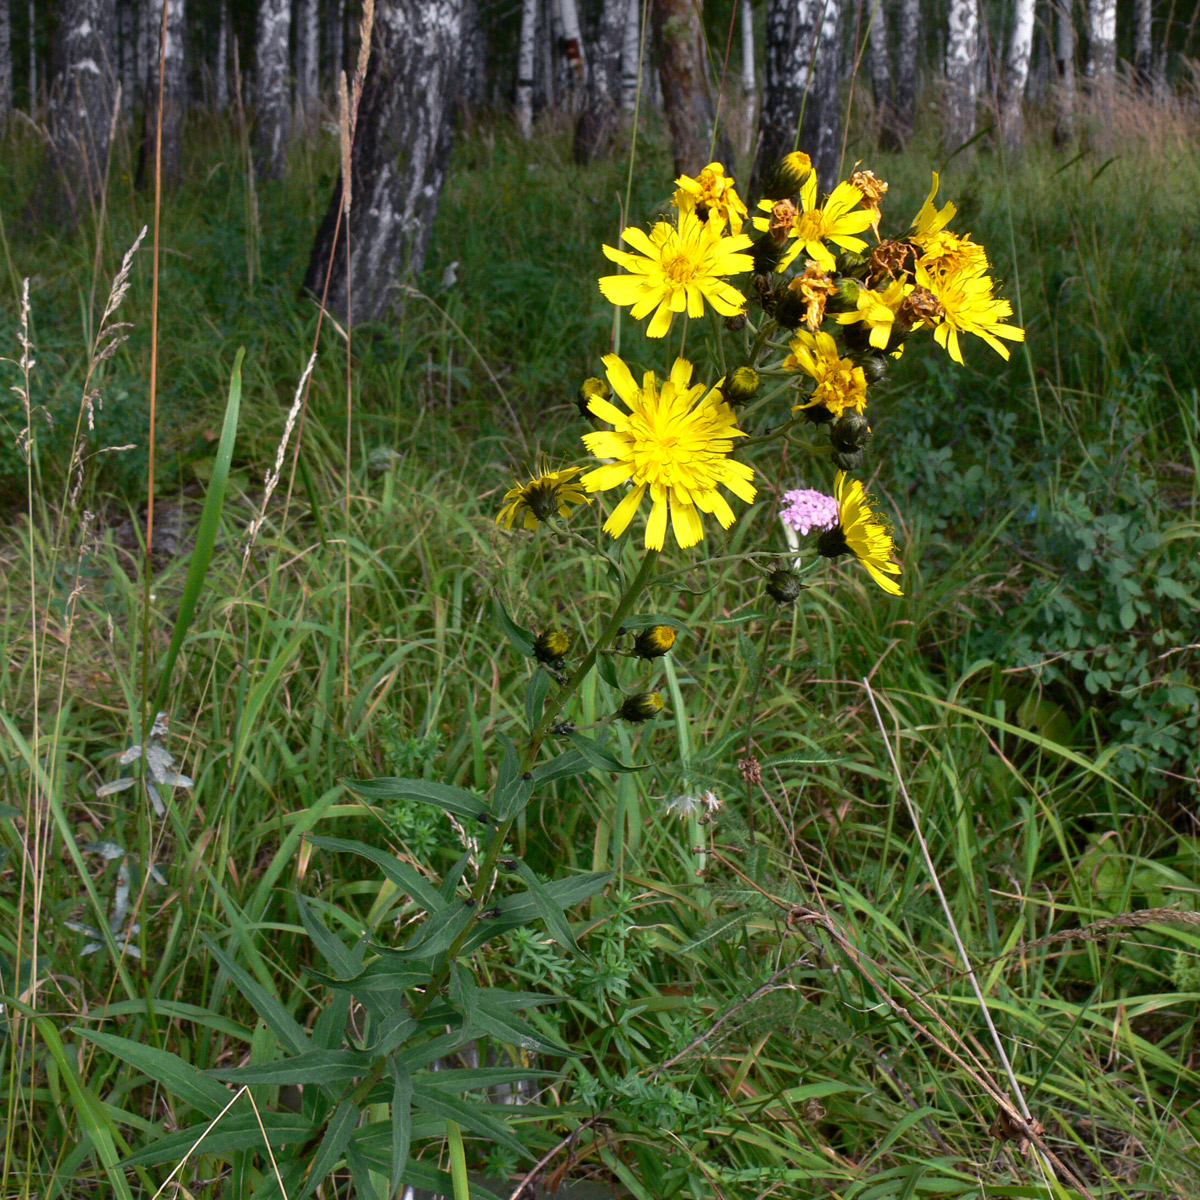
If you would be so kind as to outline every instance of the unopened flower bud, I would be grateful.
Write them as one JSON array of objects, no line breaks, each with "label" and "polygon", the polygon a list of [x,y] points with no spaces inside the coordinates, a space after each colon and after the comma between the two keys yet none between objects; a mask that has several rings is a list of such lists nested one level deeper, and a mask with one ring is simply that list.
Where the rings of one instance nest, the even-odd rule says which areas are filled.
[{"label": "unopened flower bud", "polygon": [[738,332],[745,327],[747,320],[747,316],[744,310],[724,318],[724,324],[726,329],[730,332]]},{"label": "unopened flower bud", "polygon": [[664,701],[662,695],[657,692],[641,692],[627,695],[617,714],[621,718],[632,723],[640,723],[651,719],[659,713],[664,707]]},{"label": "unopened flower bud", "polygon": [[557,668],[561,668],[563,660],[570,650],[570,638],[566,633],[559,631],[543,631],[534,641],[534,657],[541,663]]},{"label": "unopened flower bud", "polygon": [[589,405],[592,398],[597,397],[607,400],[609,393],[609,388],[603,381],[596,377],[589,377],[580,385],[575,400],[576,406],[583,417],[588,418],[590,414]]},{"label": "unopened flower bud", "polygon": [[793,151],[783,157],[768,180],[763,193],[764,197],[773,200],[779,200],[797,194],[803,181],[812,169],[812,162],[809,155],[801,151]]},{"label": "unopened flower bud", "polygon": [[835,451],[850,452],[864,448],[871,435],[872,431],[865,415],[855,410],[847,410],[832,425],[830,431],[830,441]]},{"label": "unopened flower bud", "polygon": [[635,638],[634,647],[635,653],[640,657],[648,660],[663,656],[671,650],[676,640],[677,634],[673,628],[666,625],[656,624],[641,630]]},{"label": "unopened flower bud", "polygon": [[778,264],[783,255],[783,242],[773,238],[770,233],[763,233],[753,243],[750,250],[753,260],[753,269],[757,274],[764,275],[770,274]]},{"label": "unopened flower bud", "polygon": [[726,379],[721,389],[728,403],[735,406],[748,402],[757,392],[761,382],[759,374],[755,369],[749,366],[742,366],[735,369]]},{"label": "unopened flower bud", "polygon": [[851,312],[856,309],[859,295],[862,289],[860,284],[852,279],[840,277],[837,282],[836,290],[827,300],[826,311],[830,313]]},{"label": "unopened flower bud", "polygon": [[[867,353],[858,361],[863,370],[865,378],[868,384],[878,384],[886,377],[890,364],[888,358],[884,354],[872,353]],[[889,344],[893,346],[903,339],[898,336],[898,332],[893,325],[891,340]]]},{"label": "unopened flower bud", "polygon": [[772,569],[767,578],[766,589],[769,596],[781,605],[794,603],[801,593],[803,586],[799,575],[787,568],[781,566],[777,566]]},{"label": "unopened flower bud", "polygon": [[865,459],[865,451],[860,448],[849,451],[834,451],[831,456],[832,463],[840,470],[849,472],[860,470]]},{"label": "unopened flower bud", "polygon": [[835,558],[851,552],[842,527],[840,523],[831,529],[821,534],[817,542],[818,553],[824,557]]}]

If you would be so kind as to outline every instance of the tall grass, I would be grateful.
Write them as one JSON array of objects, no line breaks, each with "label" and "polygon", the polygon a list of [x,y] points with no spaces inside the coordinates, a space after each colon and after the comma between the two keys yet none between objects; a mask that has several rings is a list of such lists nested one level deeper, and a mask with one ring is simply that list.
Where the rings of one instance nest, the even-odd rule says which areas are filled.
[{"label": "tall grass", "polygon": [[[953,161],[941,186],[998,261],[1030,336],[1007,369],[980,353],[955,377],[935,358],[902,362],[876,424],[880,480],[898,515],[910,596],[886,608],[850,574],[828,570],[815,603],[765,620],[755,586],[721,563],[692,571],[669,676],[676,725],[629,736],[622,749],[651,770],[564,784],[529,809],[519,838],[534,869],[615,871],[575,924],[586,960],[518,931],[482,957],[495,978],[568,996],[538,1018],[579,1055],[555,1074],[522,1136],[556,1168],[611,1180],[634,1196],[1181,1196],[1200,1190],[1196,1014],[1200,991],[1195,747],[1197,407],[1190,341],[1200,301],[1172,258],[1195,191],[1195,154],[1175,156],[1163,141],[1150,188],[1144,160],[1085,148],[1072,162],[1036,144],[1021,162]],[[521,707],[516,670],[487,619],[493,593],[524,623],[582,628],[607,584],[573,546],[503,536],[492,523],[498,494],[535,446],[574,456],[580,426],[570,396],[607,346],[611,322],[590,281],[619,226],[620,165],[571,168],[560,136],[524,146],[502,129],[480,129],[458,149],[428,270],[391,327],[355,331],[353,442],[339,442],[346,411],[339,333],[323,333],[295,472],[265,504],[266,486],[317,317],[293,291],[337,153],[322,142],[298,151],[290,178],[249,200],[235,140],[223,129],[194,131],[216,149],[165,208],[160,297],[160,483],[149,644],[142,644],[140,495],[149,278],[141,255],[121,312],[131,336],[93,375],[102,397],[79,494],[69,488],[73,428],[103,296],[147,208],[116,171],[94,287],[95,232],[13,234],[33,148],[14,126],[4,216],[9,344],[30,276],[32,456],[0,458],[13,506],[0,546],[1,677],[0,1078],[5,1118],[3,1195],[155,1194],[168,1168],[119,1165],[160,1132],[189,1123],[189,1101],[103,1044],[112,1032],[205,1069],[270,1060],[277,1048],[205,941],[211,938],[303,1026],[322,1006],[297,896],[350,937],[392,911],[393,897],[367,865],[317,848],[308,833],[363,838],[441,871],[459,855],[458,835],[442,818],[353,798],[344,778],[411,773],[482,788],[501,720]],[[161,820],[143,789],[96,795],[129,768],[115,758],[141,735],[141,654],[161,665],[182,595],[238,346],[246,346],[241,421],[212,559],[167,694],[168,748],[194,785],[168,790]],[[934,873],[1058,1178],[1040,1175],[1000,1118],[1009,1087],[931,880]],[[892,185],[892,211],[915,212],[929,184],[913,156],[871,163]],[[629,217],[640,221],[666,198],[666,158],[647,143]],[[725,803],[716,825],[687,824],[663,810],[680,791],[712,787]],[[237,1195],[242,1182],[217,1178],[200,1150],[178,1179],[195,1196]],[[471,1163],[506,1175],[529,1166],[468,1138]],[[611,705],[600,679],[581,695],[584,721]],[[899,797],[901,782],[913,799],[932,874]],[[768,478],[761,507],[800,477]]]}]

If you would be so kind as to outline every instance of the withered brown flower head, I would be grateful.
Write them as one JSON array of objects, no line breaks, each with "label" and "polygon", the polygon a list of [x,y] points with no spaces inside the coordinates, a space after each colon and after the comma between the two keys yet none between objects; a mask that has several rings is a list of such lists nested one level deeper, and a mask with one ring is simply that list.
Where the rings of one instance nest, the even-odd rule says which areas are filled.
[{"label": "withered brown flower head", "polygon": [[793,227],[797,213],[796,205],[789,199],[785,199],[775,202],[772,207],[768,231],[773,240],[781,243],[785,241]]},{"label": "withered brown flower head", "polygon": [[905,279],[911,274],[915,261],[915,249],[909,242],[893,239],[888,239],[881,242],[871,251],[869,278],[873,281],[884,279]]},{"label": "withered brown flower head", "polygon": [[790,282],[789,289],[799,295],[806,304],[805,324],[812,333],[818,330],[823,320],[827,298],[836,292],[837,286],[828,274],[815,263],[809,259],[804,273]]},{"label": "withered brown flower head", "polygon": [[944,315],[944,308],[933,293],[927,289],[918,286],[903,300],[897,313],[896,321],[913,328],[919,321],[924,321],[932,325],[938,324]]}]

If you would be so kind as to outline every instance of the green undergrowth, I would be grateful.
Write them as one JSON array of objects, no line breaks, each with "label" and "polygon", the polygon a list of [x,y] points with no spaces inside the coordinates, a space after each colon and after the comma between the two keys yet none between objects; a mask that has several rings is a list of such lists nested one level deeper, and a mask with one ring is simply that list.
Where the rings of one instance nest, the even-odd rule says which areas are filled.
[{"label": "green undergrowth", "polygon": [[[570,1173],[602,1176],[636,1197],[1077,1196],[1043,1176],[995,1124],[1008,1083],[932,883],[940,882],[1021,1090],[1063,1169],[1098,1197],[1194,1196],[1199,1188],[1196,1015],[1200,993],[1196,797],[1197,418],[1188,339],[1198,301],[1170,260],[1193,168],[1173,163],[1148,195],[1129,161],[1076,160],[950,163],[941,188],[996,259],[1029,337],[1007,366],[980,345],[956,374],[932,352],[902,359],[875,422],[876,490],[895,512],[907,597],[889,601],[859,571],[827,568],[795,609],[776,610],[743,565],[663,561],[685,579],[676,650],[652,670],[671,712],[637,731],[612,726],[610,747],[640,772],[590,771],[538,794],[516,835],[522,858],[547,878],[612,870],[611,885],[571,914],[584,957],[571,957],[535,927],[512,930],[479,952],[491,983],[567,997],[535,1012],[540,1031],[577,1052],[568,1060],[492,1045],[536,1073],[539,1105],[513,1124],[530,1157],[468,1135],[471,1166],[520,1173],[572,1131]],[[172,1164],[115,1165],[203,1112],[198,1099],[101,1040],[114,1033],[207,1070],[279,1058],[277,1030],[212,951],[224,951],[300,1026],[314,1026],[330,1001],[299,898],[348,946],[365,931],[385,946],[402,936],[406,911],[369,861],[309,840],[324,835],[385,847],[440,874],[452,868],[470,831],[419,804],[358,798],[343,781],[402,774],[484,789],[505,723],[520,716],[529,668],[496,630],[495,601],[525,627],[583,633],[612,584],[571,541],[503,533],[493,520],[512,465],[578,453],[574,389],[608,347],[612,322],[592,283],[619,231],[627,162],[574,170],[559,137],[522,146],[501,131],[477,130],[457,152],[427,270],[394,326],[354,331],[352,442],[345,474],[345,340],[326,325],[300,442],[248,557],[247,533],[315,332],[315,311],[295,290],[334,169],[332,140],[298,155],[289,179],[251,194],[236,137],[197,127],[196,145],[213,147],[165,210],[161,275],[158,518],[176,540],[156,556],[149,649],[156,664],[168,647],[237,347],[247,347],[242,416],[215,552],[169,692],[170,749],[183,776],[158,819],[138,789],[104,794],[142,716],[141,449],[107,452],[89,465],[80,497],[57,504],[94,322],[112,275],[149,211],[116,171],[94,280],[92,235],[16,234],[33,176],[29,136],[14,128],[5,206],[4,354],[15,358],[20,279],[31,275],[35,399],[54,419],[37,430],[35,503],[19,504],[25,468],[6,437],[0,459],[12,510],[0,548],[0,795],[0,1082],[6,1119],[0,1189],[6,1195],[154,1194]],[[150,259],[143,249],[121,317],[134,325],[103,377],[94,448],[145,442]],[[784,548],[773,507],[797,478],[765,479],[755,509],[713,544],[729,553]],[[644,222],[667,197],[661,145],[641,142],[628,219]],[[195,1196],[242,1195],[268,1174],[261,1158],[228,1185],[201,1149],[179,1180]],[[634,668],[620,657],[580,693],[578,724],[604,719]],[[879,157],[893,212],[915,212],[928,188],[927,169]],[[680,818],[667,802],[711,789],[724,803],[713,825]],[[302,1101],[264,1084],[250,1093],[264,1109]],[[900,783],[912,797],[934,869],[924,863]],[[623,352],[637,362],[646,345],[624,329]],[[4,421],[24,423],[6,389]]]}]

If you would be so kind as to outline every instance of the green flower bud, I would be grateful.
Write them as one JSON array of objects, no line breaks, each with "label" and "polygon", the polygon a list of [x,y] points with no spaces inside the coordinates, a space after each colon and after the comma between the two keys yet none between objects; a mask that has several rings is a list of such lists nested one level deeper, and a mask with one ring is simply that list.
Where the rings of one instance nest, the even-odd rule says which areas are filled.
[{"label": "green flower bud", "polygon": [[759,374],[755,369],[749,366],[743,366],[735,369],[725,380],[722,391],[727,401],[732,405],[736,406],[748,402],[757,392],[761,382]]},{"label": "green flower bud", "polygon": [[783,566],[775,566],[770,572],[767,578],[766,590],[769,596],[781,605],[794,603],[800,595],[803,586],[800,577],[793,571]]},{"label": "green flower bud", "polygon": [[617,714],[621,718],[632,723],[640,723],[651,719],[664,708],[664,701],[662,695],[657,692],[641,692],[627,696]]},{"label": "green flower bud", "polygon": [[764,187],[763,194],[765,198],[777,201],[797,194],[803,181],[812,170],[812,162],[809,155],[801,151],[793,151],[781,159]]},{"label": "green flower bud", "polygon": [[848,410],[830,427],[830,441],[835,451],[850,452],[861,449],[865,446],[872,434],[871,428],[865,415],[855,410]]},{"label": "green flower bud", "polygon": [[648,627],[640,631],[635,638],[634,649],[637,656],[649,660],[663,656],[671,650],[676,640],[677,635],[675,630],[669,626],[659,624]]},{"label": "green flower bud", "polygon": [[818,539],[817,546],[818,553],[825,557],[836,558],[852,552],[840,523],[829,530],[822,533]]}]

